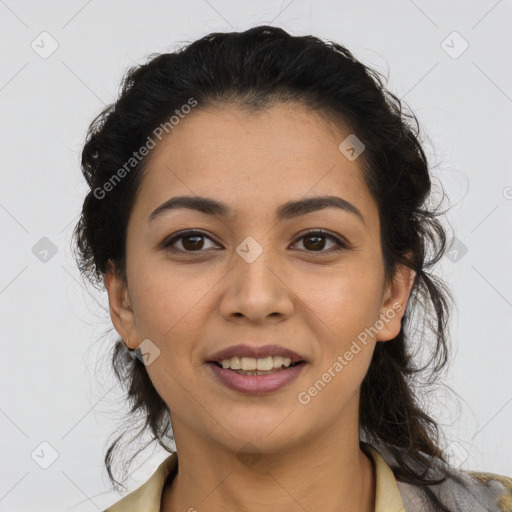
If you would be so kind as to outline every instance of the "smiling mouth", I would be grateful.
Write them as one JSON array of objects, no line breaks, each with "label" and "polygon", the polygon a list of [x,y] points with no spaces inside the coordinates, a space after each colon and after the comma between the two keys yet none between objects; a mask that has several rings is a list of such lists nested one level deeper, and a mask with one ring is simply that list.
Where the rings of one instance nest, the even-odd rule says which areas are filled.
[{"label": "smiling mouth", "polygon": [[244,370],[240,369],[224,368],[219,362],[213,361],[209,361],[209,363],[213,364],[222,369],[231,371],[238,374],[251,376],[266,375],[282,372],[299,365],[305,364],[305,361],[300,361],[292,363],[288,366],[283,365],[279,368],[274,368],[270,370]]}]

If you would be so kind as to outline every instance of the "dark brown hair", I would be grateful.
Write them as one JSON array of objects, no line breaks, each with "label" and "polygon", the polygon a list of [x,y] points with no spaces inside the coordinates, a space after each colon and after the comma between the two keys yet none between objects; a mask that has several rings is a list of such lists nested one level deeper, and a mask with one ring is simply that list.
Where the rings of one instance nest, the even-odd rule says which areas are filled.
[{"label": "dark brown hair", "polygon": [[[93,284],[103,286],[103,277],[111,264],[125,280],[125,248],[126,228],[136,192],[142,180],[147,157],[143,159],[104,195],[104,186],[145,142],[158,126],[192,98],[197,102],[197,109],[215,104],[236,104],[252,110],[264,109],[279,101],[299,102],[330,119],[337,119],[350,129],[366,147],[359,160],[367,186],[378,206],[381,224],[381,240],[386,276],[391,279],[400,263],[411,267],[416,273],[412,291],[402,322],[402,330],[394,340],[377,344],[368,372],[362,384],[360,404],[361,435],[369,442],[386,447],[397,461],[392,467],[397,479],[422,487],[436,510],[449,511],[428,487],[445,479],[430,479],[411,462],[421,463],[428,468],[432,457],[444,462],[437,424],[420,405],[417,392],[420,386],[432,385],[447,362],[448,355],[447,334],[450,294],[443,282],[427,271],[446,253],[446,232],[437,217],[443,213],[429,203],[432,185],[428,162],[419,138],[419,124],[415,115],[405,110],[400,99],[386,89],[379,73],[362,64],[343,46],[311,36],[292,36],[280,28],[260,26],[240,33],[212,33],[174,52],[151,55],[146,64],[130,68],[124,78],[119,98],[96,117],[90,125],[82,155],[82,170],[90,189],[85,199],[81,217],[74,231],[79,269]],[[173,438],[169,410],[154,388],[143,363],[131,356],[120,338],[115,344],[112,361],[114,372],[127,392],[132,414],[141,413],[143,421],[133,440],[146,430],[167,451]],[[415,338],[430,347],[430,358],[421,366],[413,355],[412,342]],[[122,439],[130,430],[126,429],[109,448],[104,461],[112,482],[117,483],[110,469]],[[421,329],[411,320],[414,312],[423,320]]]}]

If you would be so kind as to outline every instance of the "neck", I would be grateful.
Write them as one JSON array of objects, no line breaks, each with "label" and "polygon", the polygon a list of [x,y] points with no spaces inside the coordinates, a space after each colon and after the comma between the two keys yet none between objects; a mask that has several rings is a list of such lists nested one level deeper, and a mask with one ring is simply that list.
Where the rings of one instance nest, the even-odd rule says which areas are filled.
[{"label": "neck", "polygon": [[200,439],[178,443],[177,428],[175,434],[178,457],[178,472],[172,483],[163,493],[161,512],[205,510],[212,512],[238,511],[251,512],[269,512],[277,510],[336,512],[343,504],[343,509],[355,512],[373,512],[375,505],[375,475],[372,461],[360,448],[358,434],[349,436],[342,432],[333,437],[325,436],[317,441],[278,453],[255,454],[252,458],[246,452],[245,456],[216,445],[209,440]]}]

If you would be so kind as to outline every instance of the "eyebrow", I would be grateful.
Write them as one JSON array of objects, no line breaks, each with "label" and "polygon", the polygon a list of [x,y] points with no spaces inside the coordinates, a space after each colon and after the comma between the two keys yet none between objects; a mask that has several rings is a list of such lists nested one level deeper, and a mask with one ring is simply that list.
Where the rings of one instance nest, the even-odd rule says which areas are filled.
[{"label": "eyebrow", "polygon": [[[328,208],[337,208],[354,215],[365,225],[365,220],[360,210],[351,203],[340,197],[332,195],[325,195],[287,202],[280,206],[276,212],[276,220],[279,221],[291,219],[313,212]],[[232,209],[226,204],[211,198],[200,196],[178,196],[169,199],[156,208],[148,218],[148,223],[167,212],[179,209],[188,209],[198,211],[205,214],[220,217],[227,217],[233,213]]]}]

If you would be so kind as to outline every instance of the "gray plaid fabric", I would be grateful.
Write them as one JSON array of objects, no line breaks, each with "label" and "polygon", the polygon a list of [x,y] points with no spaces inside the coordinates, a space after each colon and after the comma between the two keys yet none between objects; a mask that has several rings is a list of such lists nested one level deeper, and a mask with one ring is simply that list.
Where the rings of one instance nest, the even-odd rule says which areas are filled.
[{"label": "gray plaid fabric", "polygon": [[[453,512],[512,512],[512,478],[490,473],[462,470],[447,465],[436,459],[429,458],[433,465],[441,472],[449,474],[447,480],[440,484],[429,486],[432,491],[442,502],[448,508]],[[402,482],[397,480],[397,485],[401,494],[405,512],[426,512],[432,510],[424,493],[420,487]],[[371,445],[379,451],[389,466],[395,465],[395,458],[384,446]],[[417,469],[422,469],[417,461],[408,456],[405,449],[401,450],[401,454],[408,463]],[[440,477],[438,472],[428,471],[429,477]],[[461,478],[466,485],[465,486],[455,480],[454,476]]]}]

